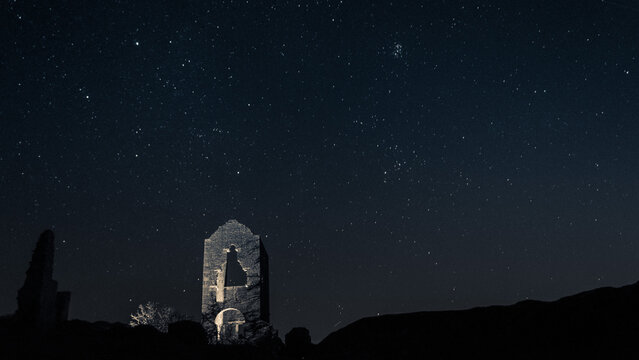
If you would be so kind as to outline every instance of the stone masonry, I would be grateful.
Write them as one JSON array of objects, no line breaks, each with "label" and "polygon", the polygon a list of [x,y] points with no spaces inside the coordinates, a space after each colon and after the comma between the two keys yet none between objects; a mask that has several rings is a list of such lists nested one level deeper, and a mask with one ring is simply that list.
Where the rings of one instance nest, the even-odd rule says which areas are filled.
[{"label": "stone masonry", "polygon": [[50,230],[46,230],[40,236],[33,253],[31,262],[26,274],[26,279],[23,286],[19,289],[17,298],[18,302],[18,309],[16,313],[17,320],[29,327],[42,331],[46,331],[67,320],[70,297],[70,292],[57,292],[58,283],[52,279],[54,258],[54,233]]},{"label": "stone masonry", "polygon": [[203,281],[202,300],[202,323],[212,341],[232,343],[239,342],[255,343],[273,336],[274,331],[269,324],[269,296],[268,257],[260,237],[252,233],[250,229],[235,220],[229,220],[215,231],[212,236],[204,241]]}]

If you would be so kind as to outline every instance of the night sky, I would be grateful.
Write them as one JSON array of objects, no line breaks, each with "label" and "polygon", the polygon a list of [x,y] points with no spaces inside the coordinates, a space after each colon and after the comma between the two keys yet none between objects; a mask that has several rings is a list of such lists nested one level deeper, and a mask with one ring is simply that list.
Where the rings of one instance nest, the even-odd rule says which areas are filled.
[{"label": "night sky", "polygon": [[60,289],[72,291],[71,318],[127,322],[137,305],[153,299],[199,319],[203,241],[228,219],[237,219],[263,238],[271,264],[271,320],[282,336],[294,326],[308,326],[315,341],[357,319],[378,314],[463,308],[493,304],[509,304],[527,298],[549,300],[599,286],[618,286],[639,280],[639,6],[633,1],[411,1],[381,2],[343,1],[114,1],[110,2],[7,0],[0,7],[0,313],[12,313],[37,237],[46,227],[55,230],[57,251],[54,274]]}]

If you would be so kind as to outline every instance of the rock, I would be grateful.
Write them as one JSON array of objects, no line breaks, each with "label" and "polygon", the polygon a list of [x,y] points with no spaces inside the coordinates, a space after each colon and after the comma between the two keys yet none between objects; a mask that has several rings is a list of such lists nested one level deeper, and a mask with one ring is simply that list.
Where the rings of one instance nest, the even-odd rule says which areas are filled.
[{"label": "rock", "polygon": [[311,338],[309,330],[303,327],[297,327],[292,329],[285,336],[285,351],[287,355],[296,358],[301,358],[308,354],[312,348]]}]

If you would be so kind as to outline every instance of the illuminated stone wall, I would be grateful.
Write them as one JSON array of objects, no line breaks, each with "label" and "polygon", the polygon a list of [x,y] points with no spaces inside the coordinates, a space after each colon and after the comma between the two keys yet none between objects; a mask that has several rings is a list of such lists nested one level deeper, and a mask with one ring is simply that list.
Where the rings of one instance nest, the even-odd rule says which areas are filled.
[{"label": "illuminated stone wall", "polygon": [[[202,321],[207,332],[219,341],[245,341],[253,342],[273,329],[268,325],[269,317],[268,258],[260,237],[252,233],[250,229],[235,220],[230,220],[217,229],[213,235],[204,241],[202,308]],[[271,329],[265,332],[265,328]]]}]

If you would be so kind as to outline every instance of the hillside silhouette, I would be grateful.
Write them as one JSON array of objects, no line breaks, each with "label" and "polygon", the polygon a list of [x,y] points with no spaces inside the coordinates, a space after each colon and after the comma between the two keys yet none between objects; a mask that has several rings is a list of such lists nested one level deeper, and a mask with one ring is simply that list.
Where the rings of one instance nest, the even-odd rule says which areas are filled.
[{"label": "hillside silhouette", "polygon": [[584,292],[549,302],[527,300],[508,306],[480,307],[466,310],[410,313],[363,318],[327,336],[318,346],[316,358],[353,359],[429,358],[435,359],[469,358],[481,355],[496,358],[540,359],[571,358],[619,358],[639,355],[639,306],[639,282],[618,288],[606,287]]}]

